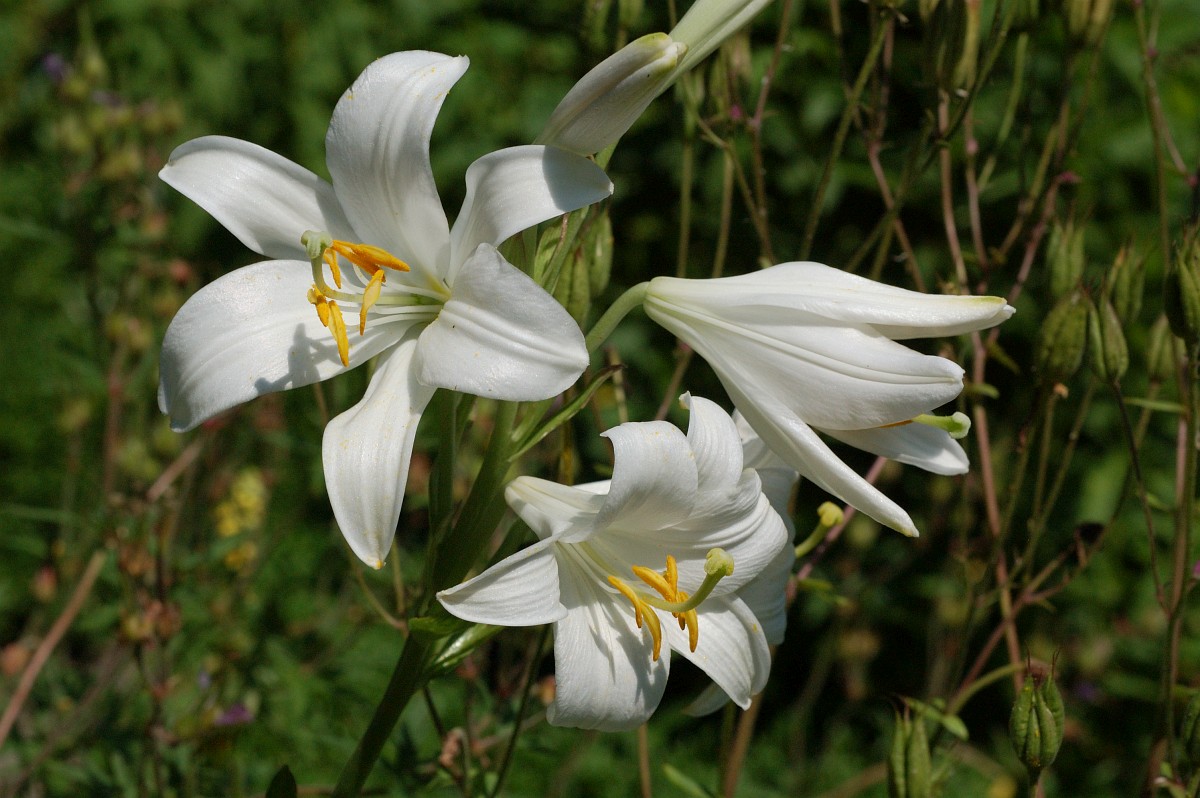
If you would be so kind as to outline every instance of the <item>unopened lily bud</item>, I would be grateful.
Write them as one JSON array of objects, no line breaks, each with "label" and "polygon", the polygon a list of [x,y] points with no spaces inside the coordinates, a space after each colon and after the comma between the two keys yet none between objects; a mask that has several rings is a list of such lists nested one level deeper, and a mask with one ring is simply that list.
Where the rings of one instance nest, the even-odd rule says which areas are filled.
[{"label": "unopened lily bud", "polygon": [[1090,363],[1096,375],[1107,382],[1117,382],[1124,376],[1129,364],[1128,349],[1119,318],[1111,303],[1102,299],[1098,304],[1091,306],[1089,314],[1089,344],[1091,348]]},{"label": "unopened lily bud", "polygon": [[680,73],[690,69],[712,52],[726,39],[745,25],[764,8],[769,4],[770,0],[696,0],[670,33],[671,38],[686,45],[687,51],[677,68]]},{"label": "unopened lily bud", "polygon": [[1084,232],[1082,227],[1076,229],[1073,221],[1069,220],[1064,224],[1056,221],[1050,232],[1047,248],[1047,265],[1049,270],[1051,295],[1056,299],[1065,296],[1077,287],[1082,277],[1085,263],[1084,250]]},{"label": "unopened lily bud", "polygon": [[1068,36],[1077,46],[1088,47],[1096,45],[1107,25],[1113,9],[1113,0],[1063,0],[1063,8]]},{"label": "unopened lily bud", "polygon": [[980,9],[978,0],[953,0],[935,4],[930,11],[925,32],[926,71],[930,80],[946,92],[968,85],[974,78],[978,50],[979,18]]},{"label": "unopened lily bud", "polygon": [[1025,682],[1013,706],[1009,724],[1010,738],[1019,758],[1034,778],[1055,759],[1062,744],[1065,713],[1061,695],[1055,683],[1052,670],[1031,667]]},{"label": "unopened lily bud", "polygon": [[1070,378],[1079,368],[1086,347],[1088,319],[1090,303],[1079,289],[1059,300],[1046,317],[1041,329],[1035,356],[1035,368],[1045,381],[1062,382]]},{"label": "unopened lily bud", "polygon": [[653,100],[674,82],[679,64],[688,47],[663,32],[642,36],[603,61],[584,76],[566,95],[552,114],[537,142],[585,155],[597,152],[616,142],[629,128]]},{"label": "unopened lily bud", "polygon": [[1200,691],[1193,694],[1186,707],[1180,731],[1180,743],[1193,770],[1200,770]]},{"label": "unopened lily bud", "polygon": [[1128,323],[1135,319],[1141,308],[1144,289],[1145,257],[1138,254],[1130,244],[1121,247],[1116,256],[1107,278],[1106,285],[1109,298],[1117,315],[1123,322]]},{"label": "unopened lily bud", "polygon": [[1165,317],[1160,316],[1157,322],[1151,327],[1149,341],[1146,350],[1146,361],[1148,376],[1152,382],[1161,383],[1173,379],[1176,371],[1175,345],[1175,338]]},{"label": "unopened lily bud", "polygon": [[889,798],[928,798],[932,793],[932,767],[924,720],[919,717],[914,720],[897,712],[891,749],[887,764],[888,792]]},{"label": "unopened lily bud", "polygon": [[1164,280],[1164,307],[1172,332],[1190,346],[1200,343],[1200,233],[1194,230],[1188,234],[1172,262]]}]

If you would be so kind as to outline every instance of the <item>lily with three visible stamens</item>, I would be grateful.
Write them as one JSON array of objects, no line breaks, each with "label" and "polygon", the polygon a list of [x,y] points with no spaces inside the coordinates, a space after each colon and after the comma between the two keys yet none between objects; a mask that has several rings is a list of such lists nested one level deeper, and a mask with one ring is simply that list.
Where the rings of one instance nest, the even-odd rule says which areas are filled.
[{"label": "lily with three visible stamens", "polygon": [[763,494],[757,473],[742,467],[742,445],[731,417],[713,402],[684,395],[692,414],[686,436],[667,422],[626,423],[605,433],[616,451],[613,480],[572,487],[524,476],[513,481],[505,491],[508,504],[538,535],[540,541],[498,563],[471,580],[438,594],[439,601],[454,615],[473,622],[510,626],[554,623],[557,694],[547,716],[556,725],[611,730],[632,729],[650,717],[664,693],[672,651],[692,661],[743,709],[766,682],[771,658],[763,628],[737,591],[755,579],[790,544],[783,522]]},{"label": "lily with three visible stamens", "polygon": [[[159,176],[208,211],[248,247],[272,259],[241,268],[204,287],[183,306],[165,334],[161,363],[160,405],[176,430],[186,430],[250,398],[326,379],[380,356],[363,400],[328,423],[323,440],[323,461],[331,504],[348,543],[363,561],[377,569],[388,553],[400,511],[417,422],[437,387],[503,400],[543,400],[562,392],[577,379],[589,361],[580,331],[565,310],[536,283],[504,259],[494,247],[518,231],[608,197],[613,187],[601,169],[585,158],[547,146],[519,146],[484,155],[467,168],[467,195],[452,228],[442,207],[429,161],[429,137],[444,96],[468,67],[467,58],[417,51],[391,54],[370,64],[337,103],[325,142],[332,184],[269,150],[241,140],[209,135],[177,147]],[[348,327],[343,311],[359,322]]]},{"label": "lily with three visible stamens", "polygon": [[740,412],[767,445],[801,475],[889,527],[914,537],[918,531],[907,513],[846,465],[813,430],[865,450],[940,474],[958,474],[967,471],[967,456],[953,438],[966,433],[962,414],[944,419],[927,414],[956,397],[963,388],[963,369],[948,359],[915,352],[896,341],[921,337],[948,336],[993,327],[1014,313],[1002,298],[924,294],[889,286],[816,263],[795,261],[745,275],[707,280],[655,277],[644,290],[645,313],[690,346],[711,365]]}]

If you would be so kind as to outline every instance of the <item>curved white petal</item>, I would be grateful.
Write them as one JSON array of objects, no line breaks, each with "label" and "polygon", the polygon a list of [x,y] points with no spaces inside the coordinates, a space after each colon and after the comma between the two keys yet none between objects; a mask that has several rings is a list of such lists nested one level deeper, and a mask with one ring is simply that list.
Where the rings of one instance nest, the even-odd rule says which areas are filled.
[{"label": "curved white petal", "polygon": [[787,587],[795,560],[795,551],[790,538],[779,548],[775,556],[759,575],[739,589],[736,594],[752,612],[763,630],[767,644],[779,644],[783,640],[787,619]]},{"label": "curved white petal", "polygon": [[684,714],[694,717],[701,717],[722,709],[730,700],[729,695],[715,684],[709,684],[694,700],[683,709]]},{"label": "curved white petal", "polygon": [[198,204],[252,250],[272,258],[306,259],[305,249],[299,241],[306,230],[327,231],[337,238],[351,237],[352,229],[331,186],[312,172],[271,151],[252,143],[224,136],[206,136],[186,142],[174,150],[158,175],[162,180]]},{"label": "curved white petal", "polygon": [[[160,363],[160,408],[170,416],[173,429],[184,431],[223,411],[260,395],[309,384],[348,370],[340,362],[332,334],[322,326],[316,312],[306,298],[313,279],[308,261],[265,261],[236,270],[203,287],[185,303],[170,324],[164,338]],[[349,369],[360,364],[395,342],[400,333],[393,324],[368,328],[363,337],[352,331]]]},{"label": "curved white petal", "polygon": [[618,596],[598,585],[590,571],[564,560],[560,573],[562,602],[569,614],[554,625],[556,696],[546,713],[550,724],[608,731],[620,731],[634,728],[647,720],[661,701],[669,673],[670,649],[665,643],[658,661],[652,661],[652,644],[649,630],[636,628],[632,607]]},{"label": "curved white petal", "polygon": [[912,423],[899,426],[858,430],[821,430],[832,437],[857,448],[938,474],[947,475],[965,474],[969,469],[969,461],[964,450],[947,432],[922,424]]},{"label": "curved white petal", "polygon": [[686,43],[689,49],[684,60],[679,64],[678,71],[682,72],[692,68],[710,53],[726,39],[747,23],[768,4],[771,0],[696,0],[670,33],[673,39]]},{"label": "curved white petal", "polygon": [[746,274],[712,280],[687,280],[665,277],[656,278],[657,289],[684,302],[714,303],[750,309],[764,316],[783,309],[808,313],[852,325],[869,325],[891,339],[948,336],[995,326],[1010,317],[1014,311],[1001,297],[927,294],[895,287],[814,262],[790,262]]},{"label": "curved white petal", "polygon": [[553,539],[545,539],[511,555],[468,581],[437,593],[438,600],[452,615],[471,622],[508,626],[529,626],[555,622],[566,616],[566,610],[559,600],[559,570],[553,548],[556,544]]},{"label": "curved white petal", "polygon": [[918,531],[907,513],[838,458],[811,428],[803,420],[773,399],[760,396],[752,397],[743,392],[738,385],[723,381],[739,409],[765,442],[791,466],[797,469],[804,477],[883,524],[909,536],[917,537]]},{"label": "curved white petal", "polygon": [[445,280],[454,287],[460,267],[480,244],[498,245],[512,235],[546,220],[602,200],[612,193],[613,185],[601,168],[585,157],[556,148],[539,145],[522,145],[486,154],[471,164],[466,173],[467,193],[451,234],[450,268]]},{"label": "curved white petal", "polygon": [[686,438],[673,424],[662,421],[624,423],[603,433],[613,444],[615,457],[613,476],[608,493],[595,523],[596,529],[625,526],[648,533],[682,521],[690,515],[697,488],[697,478],[694,456]]},{"label": "curved white petal", "polygon": [[943,358],[920,354],[888,339],[868,327],[848,326],[799,311],[724,304],[712,285],[699,302],[657,292],[654,279],[644,307],[650,317],[693,347],[714,369],[725,383],[738,382],[750,393],[773,397],[811,424],[832,429],[859,429],[905,421],[952,400],[961,391],[963,370],[956,364]]},{"label": "curved white petal", "polygon": [[382,57],[368,66],[338,101],[326,139],[327,163],[336,193],[361,240],[382,247],[408,263],[414,271],[424,271],[429,279],[443,277],[449,261],[449,228],[433,178],[429,157],[429,140],[435,120],[446,94],[468,67],[468,59],[421,51],[405,51]]},{"label": "curved white petal", "polygon": [[567,543],[584,539],[592,534],[596,516],[604,502],[604,497],[593,492],[533,477],[522,476],[510,481],[505,490],[505,499],[510,508],[541,538],[557,537]]},{"label": "curved white petal", "polygon": [[422,383],[500,400],[529,401],[551,398],[571,386],[587,366],[588,356],[582,333],[565,309],[530,278],[507,262],[491,245],[480,245],[464,266],[448,300],[437,317],[422,334],[415,368]]},{"label": "curved white petal", "polygon": [[399,518],[418,421],[435,391],[413,379],[410,367],[416,344],[411,330],[409,336],[383,355],[363,397],[358,404],[331,420],[326,427],[322,444],[322,454],[327,490],[338,524],[354,553],[372,568],[380,568],[390,549]]},{"label": "curved white petal", "polygon": [[733,419],[719,405],[705,398],[684,394],[681,400],[689,409],[688,442],[694,452],[700,493],[725,494],[735,489],[741,477],[743,468],[742,443]]},{"label": "curved white petal", "polygon": [[680,589],[693,593],[704,580],[706,555],[713,548],[722,548],[734,561],[734,572],[717,583],[714,596],[730,593],[755,578],[770,562],[788,537],[785,525],[761,491],[758,476],[752,471],[745,471],[738,489],[725,495],[725,501],[703,505],[686,520],[656,530],[638,525],[635,519],[618,527],[607,528],[588,542],[611,561],[662,569],[669,554],[677,561]]},{"label": "curved white petal", "polygon": [[663,613],[662,632],[673,650],[686,658],[702,670],[742,709],[748,708],[752,697],[765,686],[770,670],[770,651],[762,629],[750,609],[734,596],[707,599],[697,610],[699,635],[697,649],[690,651],[687,631],[681,629],[669,614]]}]

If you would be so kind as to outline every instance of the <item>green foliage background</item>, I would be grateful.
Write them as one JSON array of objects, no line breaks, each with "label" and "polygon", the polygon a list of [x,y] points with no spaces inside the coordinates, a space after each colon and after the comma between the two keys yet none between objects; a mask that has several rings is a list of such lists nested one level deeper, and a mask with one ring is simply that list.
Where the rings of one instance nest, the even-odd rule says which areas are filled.
[{"label": "green foliage background", "polygon": [[[319,444],[323,419],[361,396],[364,374],[351,374],[324,389],[263,398],[184,437],[172,434],[155,406],[157,346],[174,310],[200,285],[255,258],[204,213],[154,178],[173,146],[203,134],[239,136],[281,153],[325,176],[322,138],[336,98],[373,58],[402,49],[469,54],[473,66],[449,96],[433,134],[433,165],[447,208],[459,206],[464,168],[483,152],[532,140],[563,93],[621,37],[670,28],[666,3],[648,2],[624,30],[605,3],[570,0],[214,3],[191,0],[36,1],[0,6],[0,252],[6,254],[0,435],[0,695],[8,696],[99,551],[100,575],[82,612],[53,651],[0,753],[0,790],[12,795],[253,795],[286,763],[303,786],[332,784],[380,695],[403,639],[377,605],[395,579],[415,579],[423,557],[424,503],[419,454],[398,541],[408,552],[393,572],[361,573],[333,524],[321,480]],[[910,510],[925,535],[908,541],[859,516],[817,564],[794,606],[740,784],[739,796],[880,795],[896,696],[945,697],[994,627],[996,608],[978,586],[991,565],[978,474],[952,480],[890,465],[880,484]],[[1084,371],[1066,381],[1045,457],[1051,472],[1065,462],[1064,487],[1036,554],[1039,566],[1076,549],[1082,523],[1106,526],[1102,546],[1056,572],[1067,586],[1017,619],[1022,654],[1056,662],[1070,720],[1062,755],[1042,781],[1048,796],[1138,795],[1155,758],[1167,620],[1155,598],[1144,518],[1126,483],[1129,458],[1116,401]],[[1146,353],[1163,277],[1152,133],[1133,7],[1120,1],[1094,61],[1068,43],[1058,3],[1042,0],[1009,136],[997,136],[1016,79],[1011,40],[973,103],[974,136],[997,168],[980,201],[989,246],[999,243],[1036,179],[1037,159],[1065,97],[1076,133],[1060,156],[1063,173],[1052,218],[1072,218],[1087,230],[1084,283],[1095,294],[1122,243],[1146,256],[1144,308],[1124,325],[1133,358],[1124,396],[1145,398],[1153,386]],[[880,3],[795,3],[760,133],[772,248],[778,260],[796,259],[825,161]],[[505,747],[535,631],[506,633],[409,710],[373,778],[381,794],[461,794],[452,774],[467,773],[469,790],[486,785]],[[678,100],[664,95],[629,134],[610,161],[615,246],[611,293],[676,268],[684,121]],[[989,371],[992,457],[1000,488],[1011,486],[1048,388],[1031,369],[1037,331],[1052,302],[1043,245]],[[507,795],[623,796],[637,792],[636,736],[584,734],[536,723],[519,740]],[[678,711],[704,682],[681,665],[649,734],[655,787],[660,795],[708,795],[733,732],[733,715],[693,720]],[[946,796],[1015,796],[1024,777],[1005,735],[1013,683],[1001,678],[963,708],[969,743],[940,738]],[[1200,32],[1191,0],[1161,0],[1155,68],[1165,119],[1191,177],[1200,158]],[[706,120],[747,163],[752,141],[744,125],[770,62],[782,11],[776,2],[704,78]],[[840,266],[853,260],[885,209],[856,125],[825,194],[812,259]],[[917,7],[908,2],[895,32],[888,125],[880,161],[894,183],[936,104]],[[635,315],[617,333],[629,417],[651,418],[679,355],[669,337]],[[929,291],[957,284],[943,229],[937,168],[930,163],[913,183],[901,215]],[[725,155],[697,138],[688,276],[706,276],[719,248]],[[1174,493],[1177,413],[1148,414],[1141,459],[1165,559]],[[726,273],[757,268],[763,251],[740,195],[733,198]],[[1167,170],[1165,217],[1173,241],[1194,216],[1196,181]],[[860,271],[911,288],[913,277],[895,246],[861,260]],[[1185,615],[1178,682],[1193,686],[1200,677],[1197,614]],[[577,422],[578,446],[594,453],[597,425],[616,423],[615,398],[604,393],[594,419]],[[1029,486],[1005,496],[1019,521],[1011,551],[1024,549]],[[991,272],[991,292],[1012,288],[1021,246]],[[720,387],[698,362],[682,387],[724,400]],[[821,492],[803,485],[796,502],[800,530],[809,528]],[[240,506],[249,520],[234,534],[221,534],[221,507]],[[966,363],[967,340],[929,345]],[[446,745],[462,727],[471,742],[467,760]],[[1075,417],[1080,418],[1074,459],[1062,452]],[[864,472],[874,458],[847,451],[847,460]],[[948,143],[960,169],[964,135]],[[959,229],[969,224],[959,183]]]}]

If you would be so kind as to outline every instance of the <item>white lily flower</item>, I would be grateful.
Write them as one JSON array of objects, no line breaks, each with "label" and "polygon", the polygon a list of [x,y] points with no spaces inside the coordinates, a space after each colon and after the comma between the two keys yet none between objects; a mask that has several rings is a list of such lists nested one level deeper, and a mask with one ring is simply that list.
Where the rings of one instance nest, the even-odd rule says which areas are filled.
[{"label": "white lily flower", "polygon": [[771,0],[697,0],[670,33],[653,33],[638,38],[601,62],[576,83],[554,110],[538,141],[584,155],[600,152],[623,136],[654,99],[661,94],[766,6]]},{"label": "white lily flower", "polygon": [[613,480],[573,488],[524,476],[507,486],[508,505],[538,534],[539,542],[499,562],[471,580],[437,595],[450,613],[473,622],[512,626],[553,623],[557,691],[547,718],[556,725],[612,730],[635,728],[652,714],[664,693],[672,650],[693,662],[743,708],[764,685],[769,672],[769,647],[761,624],[737,592],[771,564],[788,542],[784,524],[763,494],[755,471],[743,470],[741,444],[731,418],[712,401],[684,396],[692,412],[687,436],[666,422],[627,423],[605,433],[616,451]]},{"label": "white lily flower", "polygon": [[1002,298],[932,295],[891,287],[815,263],[785,263],[748,275],[707,280],[660,277],[650,281],[643,306],[650,317],[694,348],[712,366],[736,405],[767,445],[808,479],[889,527],[915,537],[917,530],[908,514],[840,460],[813,429],[868,451],[943,474],[963,473],[968,467],[966,455],[945,429],[959,419],[941,421],[924,415],[955,398],[962,390],[963,369],[947,359],[918,353],[896,342],[909,338],[953,335],[998,325],[1014,312]]},{"label": "white lily flower", "polygon": [[[787,542],[758,576],[737,590],[734,595],[746,604],[762,628],[768,645],[777,645],[783,642],[787,619],[787,587],[796,558],[794,549],[795,529],[789,507],[791,496],[799,475],[766,446],[740,413],[735,411],[732,417],[741,440],[744,467],[755,471],[761,480],[762,491],[785,525]],[[731,698],[716,684],[711,684],[685,708],[686,715],[699,716],[709,714],[725,706]]]},{"label": "white lily flower", "polygon": [[[352,549],[368,565],[380,567],[389,550],[400,511],[417,422],[437,386],[503,400],[539,400],[558,394],[574,381],[589,362],[582,335],[564,308],[499,254],[495,246],[518,231],[609,196],[613,186],[600,168],[582,157],[544,146],[515,147],[484,155],[466,170],[467,195],[452,228],[441,205],[428,156],[429,137],[445,94],[468,67],[468,58],[417,51],[391,54],[370,64],[337,103],[325,142],[332,184],[273,152],[241,140],[210,135],[177,147],[159,176],[203,207],[252,250],[274,259],[241,268],[204,287],[183,306],[166,332],[161,361],[160,407],[182,431],[253,397],[326,379],[379,356],[378,367],[361,402],[328,423],[323,440],[324,469],[334,513]],[[342,311],[354,314],[348,329]]]}]

